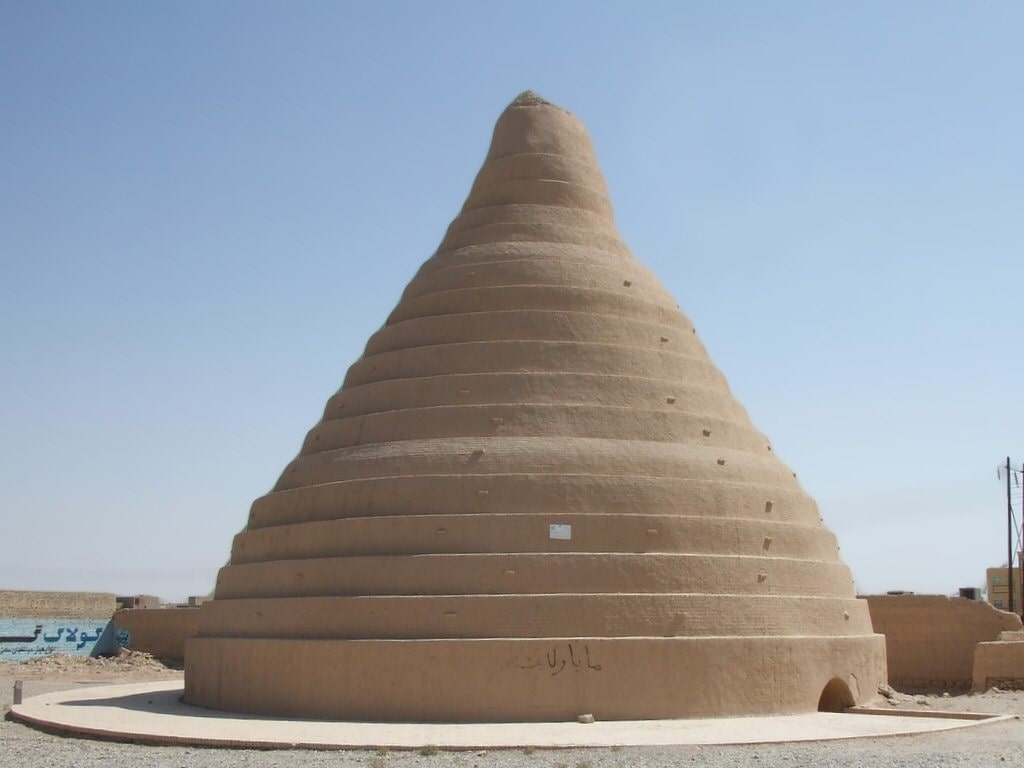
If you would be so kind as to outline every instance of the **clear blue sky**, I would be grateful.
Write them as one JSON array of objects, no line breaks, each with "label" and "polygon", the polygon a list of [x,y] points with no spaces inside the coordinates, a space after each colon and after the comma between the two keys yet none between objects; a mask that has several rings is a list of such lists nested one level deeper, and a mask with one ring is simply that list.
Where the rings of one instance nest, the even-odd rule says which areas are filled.
[{"label": "clear blue sky", "polygon": [[590,128],[625,240],[677,298],[752,418],[818,501],[862,592],[902,589],[943,593],[983,582],[984,568],[1005,561],[1005,500],[994,468],[1008,454],[1024,461],[1022,318],[1024,308],[1024,5],[1016,2],[701,3],[59,2],[0,2],[0,588],[88,589],[178,597],[208,592],[252,501],[269,489],[421,262],[430,256],[467,193],[500,111],[527,87],[577,113]]}]

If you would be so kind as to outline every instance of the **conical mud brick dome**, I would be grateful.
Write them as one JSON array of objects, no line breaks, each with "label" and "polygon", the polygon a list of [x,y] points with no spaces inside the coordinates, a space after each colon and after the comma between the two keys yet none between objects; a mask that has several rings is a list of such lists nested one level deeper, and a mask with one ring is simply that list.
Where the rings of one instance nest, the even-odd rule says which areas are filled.
[{"label": "conical mud brick dome", "polygon": [[850,575],[813,502],[749,420],[673,299],[622,242],[586,130],[573,115],[527,92],[505,109],[464,207],[356,363],[272,491],[258,500],[217,581],[215,600],[202,607],[200,636],[188,642],[186,666],[186,701],[219,709],[289,716],[424,721],[564,720],[592,712],[598,719],[689,717],[813,711],[871,699],[885,676],[884,637],[873,634],[865,602],[855,599]]}]

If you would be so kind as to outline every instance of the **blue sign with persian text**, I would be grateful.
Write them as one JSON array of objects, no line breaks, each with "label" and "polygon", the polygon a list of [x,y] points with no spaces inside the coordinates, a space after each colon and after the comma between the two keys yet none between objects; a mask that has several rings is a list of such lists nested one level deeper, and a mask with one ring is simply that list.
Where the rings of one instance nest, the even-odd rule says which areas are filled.
[{"label": "blue sign with persian text", "polygon": [[94,619],[41,618],[15,619],[0,618],[0,661],[20,661],[56,653],[91,656],[109,653],[114,649],[113,627],[110,617]]}]

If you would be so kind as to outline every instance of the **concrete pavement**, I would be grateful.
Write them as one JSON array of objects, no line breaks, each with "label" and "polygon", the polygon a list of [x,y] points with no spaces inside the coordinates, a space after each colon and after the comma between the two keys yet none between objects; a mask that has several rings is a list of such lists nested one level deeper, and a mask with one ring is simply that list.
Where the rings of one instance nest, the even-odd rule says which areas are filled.
[{"label": "concrete pavement", "polygon": [[416,749],[429,745],[442,749],[558,748],[614,746],[743,744],[861,738],[941,731],[1006,720],[1014,717],[959,713],[912,713],[865,709],[857,713],[812,713],[800,715],[689,720],[612,721],[584,724],[575,722],[442,724],[432,723],[380,723],[289,720],[214,711],[181,703],[182,683],[175,680],[136,684],[90,687],[54,692],[28,698],[11,708],[10,717],[25,724],[61,734],[154,744],[186,744],[241,748],[289,748],[344,749],[367,748]]}]

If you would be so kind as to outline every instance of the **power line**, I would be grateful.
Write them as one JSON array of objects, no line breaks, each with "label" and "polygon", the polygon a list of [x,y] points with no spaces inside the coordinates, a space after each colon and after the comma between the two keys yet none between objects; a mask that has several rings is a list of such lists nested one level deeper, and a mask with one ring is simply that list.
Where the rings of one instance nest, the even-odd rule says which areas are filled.
[{"label": "power line", "polygon": [[[1013,613],[1017,607],[1024,618],[1024,594],[1018,595],[1018,601],[1015,607],[1015,590],[1014,565],[1015,553],[1021,552],[1021,545],[1022,533],[1018,523],[1013,503],[1013,495],[1014,487],[1023,493],[1021,483],[1022,476],[1024,469],[1018,470],[1012,466],[1011,459],[1007,457],[1005,465],[1000,467],[997,471],[997,478],[1002,479],[1005,469],[1007,516],[1007,562],[1008,610]],[[1021,592],[1024,592],[1024,580],[1022,580]],[[1019,562],[1019,567],[1024,568],[1024,562]]]}]

